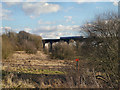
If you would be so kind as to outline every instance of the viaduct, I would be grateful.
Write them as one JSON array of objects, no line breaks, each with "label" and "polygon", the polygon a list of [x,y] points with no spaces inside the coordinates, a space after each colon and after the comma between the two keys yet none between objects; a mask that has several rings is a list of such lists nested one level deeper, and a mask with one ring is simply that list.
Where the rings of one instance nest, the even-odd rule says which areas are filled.
[{"label": "viaduct", "polygon": [[69,45],[69,41],[72,40],[82,42],[86,41],[87,38],[83,38],[83,36],[73,36],[71,37],[60,37],[60,39],[44,39],[42,40],[43,44],[43,48],[45,48],[45,44],[48,43],[50,43],[50,53],[52,50],[52,44],[56,42],[64,41],[68,43]]}]

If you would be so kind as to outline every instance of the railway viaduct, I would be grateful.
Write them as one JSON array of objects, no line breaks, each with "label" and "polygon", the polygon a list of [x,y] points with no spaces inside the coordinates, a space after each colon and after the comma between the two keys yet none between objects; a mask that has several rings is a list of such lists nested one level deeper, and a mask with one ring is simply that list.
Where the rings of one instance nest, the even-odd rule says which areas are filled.
[{"label": "railway viaduct", "polygon": [[72,40],[82,42],[86,40],[88,38],[83,38],[83,36],[73,36],[71,37],[60,37],[60,39],[44,39],[42,40],[43,44],[43,48],[45,48],[45,44],[48,43],[50,43],[50,53],[52,50],[52,45],[53,43],[63,41],[68,43],[69,45],[69,41]]}]

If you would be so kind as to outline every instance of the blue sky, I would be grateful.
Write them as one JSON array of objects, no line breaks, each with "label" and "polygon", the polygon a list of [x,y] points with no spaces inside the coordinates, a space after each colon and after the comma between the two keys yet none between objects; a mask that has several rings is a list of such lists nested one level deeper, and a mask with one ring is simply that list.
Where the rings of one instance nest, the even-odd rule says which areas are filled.
[{"label": "blue sky", "polygon": [[4,2],[2,4],[2,28],[5,29],[9,29],[15,32],[20,32],[18,31],[24,30],[27,32],[28,32],[40,35],[44,38],[58,38],[62,36],[68,36],[83,35],[83,34],[79,32],[81,31],[80,26],[84,25],[86,21],[90,22],[88,21],[94,20],[94,16],[97,14],[99,14],[108,11],[116,11],[117,13],[118,7],[115,3],[111,2],[86,2],[82,3],[72,2],[36,2],[32,3],[28,2],[19,3],[21,2],[16,3]]}]

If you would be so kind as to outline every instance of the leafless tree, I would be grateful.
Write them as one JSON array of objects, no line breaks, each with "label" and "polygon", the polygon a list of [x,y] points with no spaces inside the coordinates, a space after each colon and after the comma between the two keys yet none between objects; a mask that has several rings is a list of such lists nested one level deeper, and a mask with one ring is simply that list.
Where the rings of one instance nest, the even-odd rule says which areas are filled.
[{"label": "leafless tree", "polygon": [[89,42],[86,43],[86,48],[89,49],[90,53],[87,49],[87,53],[89,53],[91,54],[89,56],[94,58],[95,61],[96,59],[97,65],[96,63],[97,68],[95,68],[99,71],[106,73],[106,77],[111,86],[111,87],[115,87],[118,83],[118,77],[119,79],[118,74],[118,32],[120,23],[118,18],[118,14],[114,12],[105,12],[105,13],[95,16],[95,19],[90,23],[87,22],[82,28],[84,31],[88,33],[89,37],[93,37],[91,42],[87,43]]}]

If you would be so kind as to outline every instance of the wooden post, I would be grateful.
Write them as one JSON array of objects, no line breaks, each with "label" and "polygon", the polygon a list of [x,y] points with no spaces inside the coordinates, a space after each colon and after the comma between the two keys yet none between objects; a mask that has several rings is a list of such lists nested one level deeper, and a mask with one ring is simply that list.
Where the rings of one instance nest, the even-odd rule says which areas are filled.
[{"label": "wooden post", "polygon": [[78,61],[76,61],[76,71],[78,68]]}]

